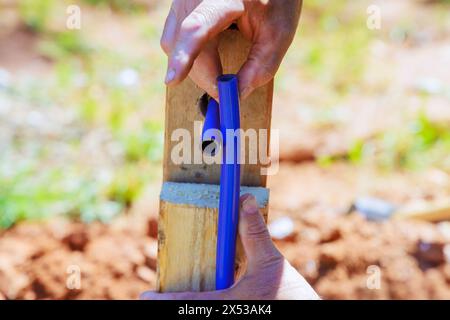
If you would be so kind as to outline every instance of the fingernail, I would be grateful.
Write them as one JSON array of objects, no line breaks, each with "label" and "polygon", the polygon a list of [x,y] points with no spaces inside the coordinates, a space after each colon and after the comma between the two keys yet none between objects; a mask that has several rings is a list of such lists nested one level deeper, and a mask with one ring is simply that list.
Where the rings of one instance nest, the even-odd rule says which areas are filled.
[{"label": "fingernail", "polygon": [[168,70],[167,73],[165,80],[166,85],[167,84],[174,80],[176,73],[174,69],[172,68]]},{"label": "fingernail", "polygon": [[258,211],[258,206],[256,200],[254,196],[250,196],[244,200],[242,204],[242,208],[245,212],[250,213],[257,213]]}]

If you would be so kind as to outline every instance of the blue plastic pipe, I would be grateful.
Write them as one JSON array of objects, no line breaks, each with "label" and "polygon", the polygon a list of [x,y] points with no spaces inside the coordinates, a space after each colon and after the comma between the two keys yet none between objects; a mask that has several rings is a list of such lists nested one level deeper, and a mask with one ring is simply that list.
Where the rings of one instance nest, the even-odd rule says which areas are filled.
[{"label": "blue plastic pipe", "polygon": [[[211,98],[210,97],[207,107],[202,133],[202,151],[206,151],[204,150],[218,139],[213,135],[205,136],[206,132],[211,129],[220,130],[220,122],[219,105],[215,99]],[[215,144],[215,146],[209,149],[213,151],[211,154],[213,157],[219,145]]]},{"label": "blue plastic pipe", "polygon": [[[240,167],[238,160],[239,136],[234,134],[229,136],[233,139],[227,139],[227,130],[232,129],[233,133],[240,128],[238,83],[236,75],[223,75],[218,78],[218,85],[220,108],[220,126],[223,142],[222,146],[223,160],[221,167],[220,186],[219,214],[218,219],[218,231],[216,261],[216,289],[219,290],[229,288],[234,283],[236,242],[239,212],[240,180]],[[227,154],[227,149],[233,151],[233,154]]]}]

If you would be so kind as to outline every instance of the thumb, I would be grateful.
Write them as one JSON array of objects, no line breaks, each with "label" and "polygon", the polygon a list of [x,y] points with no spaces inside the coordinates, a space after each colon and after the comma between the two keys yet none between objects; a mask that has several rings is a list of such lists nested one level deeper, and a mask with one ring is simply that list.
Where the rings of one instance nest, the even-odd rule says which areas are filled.
[{"label": "thumb", "polygon": [[261,267],[263,265],[271,262],[282,257],[279,251],[277,250],[272,241],[263,217],[260,213],[255,197],[251,195],[247,194],[241,197],[241,205],[239,225],[239,233],[248,262],[247,266],[249,269]]}]

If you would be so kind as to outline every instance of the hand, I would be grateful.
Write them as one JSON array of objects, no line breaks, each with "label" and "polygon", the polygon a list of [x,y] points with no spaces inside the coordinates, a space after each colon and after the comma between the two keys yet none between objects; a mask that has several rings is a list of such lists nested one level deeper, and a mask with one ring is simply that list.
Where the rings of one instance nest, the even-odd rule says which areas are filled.
[{"label": "hand", "polygon": [[302,0],[174,0],[167,18],[161,41],[161,46],[168,56],[168,68],[165,82],[169,85],[177,84],[186,78],[188,73],[192,80],[214,98],[219,98],[216,83],[217,77],[222,73],[222,69],[218,49],[217,35],[235,22],[243,36],[251,42],[252,46],[247,60],[238,73],[239,87],[241,98],[245,98],[256,88],[268,83],[274,76],[294,37],[301,11]]},{"label": "hand", "polygon": [[161,300],[221,300],[225,299],[242,300],[293,299],[319,299],[317,294],[307,282],[289,263],[281,254],[274,245],[269,234],[263,219],[258,209],[255,198],[250,195],[243,195],[241,199],[241,205],[239,227],[239,233],[247,259],[247,267],[242,277],[230,288],[225,290],[206,292],[158,293],[149,291],[142,294],[140,299]]}]

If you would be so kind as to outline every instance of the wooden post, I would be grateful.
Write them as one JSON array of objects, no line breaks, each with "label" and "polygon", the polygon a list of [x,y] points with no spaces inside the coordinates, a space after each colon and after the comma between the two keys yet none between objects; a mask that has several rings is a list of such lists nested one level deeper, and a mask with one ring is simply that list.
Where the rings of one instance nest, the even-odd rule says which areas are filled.
[{"label": "wooden post", "polygon": [[[160,217],[158,229],[158,286],[160,291],[204,291],[215,290],[215,267],[219,189],[218,185],[165,182],[162,189],[160,207]],[[241,194],[252,193],[256,198],[262,214],[267,218],[268,189],[259,187],[241,187]],[[242,249],[238,243],[238,262],[243,262]]]},{"label": "wooden post", "polygon": [[[163,186],[161,194],[158,236],[158,275],[157,290],[162,292],[177,291],[206,291],[215,289],[215,266],[220,172],[220,164],[207,165],[203,162],[195,164],[175,164],[171,157],[172,150],[180,142],[171,140],[174,131],[178,129],[186,129],[192,137],[196,136],[194,122],[202,123],[204,118],[197,102],[205,93],[188,78],[180,84],[167,89],[166,96],[165,136],[163,168]],[[258,89],[241,104],[240,116],[242,129],[266,129],[270,133],[273,82]],[[237,73],[248,55],[250,45],[237,30],[227,30],[221,34],[219,47],[224,73]],[[261,174],[262,164],[249,164],[246,160],[246,164],[242,165],[241,182],[243,192],[255,194],[263,215],[267,218],[268,192],[266,188],[266,176]],[[201,152],[201,141],[191,140],[191,155]],[[250,146],[246,143],[245,155],[258,150],[251,150],[256,146]],[[242,261],[241,249],[238,244],[237,261]]]}]

